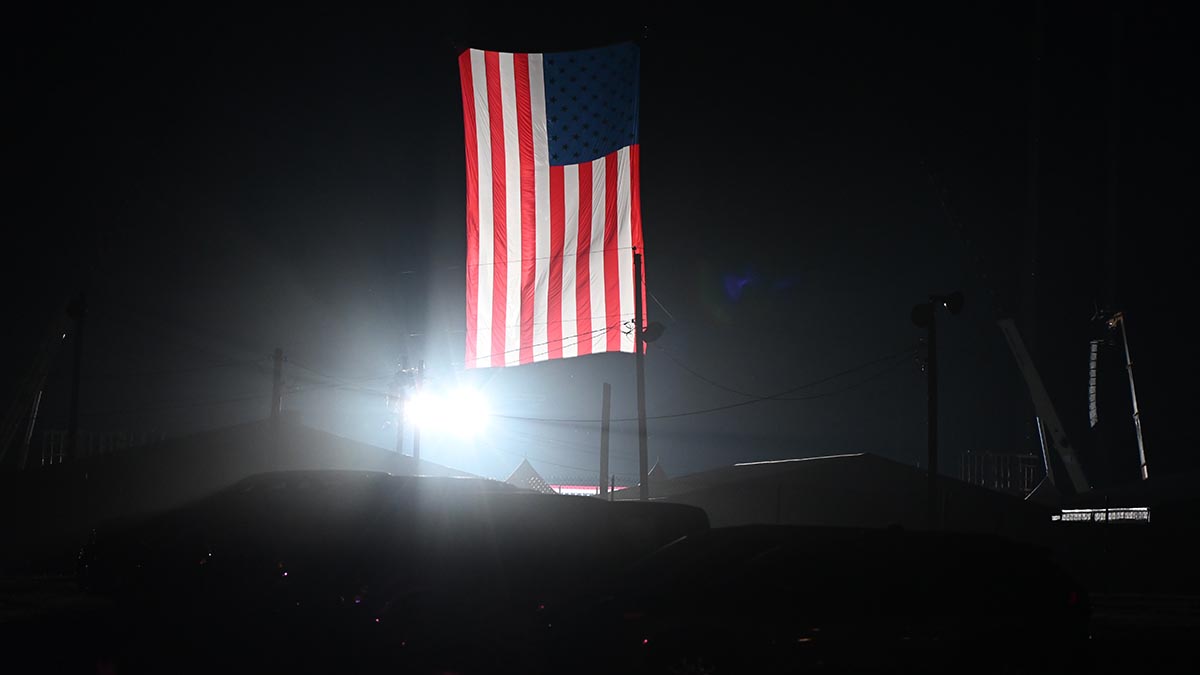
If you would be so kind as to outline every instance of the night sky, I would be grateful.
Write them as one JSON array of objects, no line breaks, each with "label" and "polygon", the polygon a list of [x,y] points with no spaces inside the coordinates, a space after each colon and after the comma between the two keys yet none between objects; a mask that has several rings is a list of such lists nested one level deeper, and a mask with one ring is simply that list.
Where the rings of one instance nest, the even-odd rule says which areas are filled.
[{"label": "night sky", "polygon": [[[614,418],[635,414],[633,358],[614,354],[493,370],[463,371],[465,186],[462,115],[456,55],[465,47],[536,52],[587,48],[634,39],[641,45],[642,195],[650,317],[667,328],[646,358],[649,415],[671,415],[733,404],[852,371],[792,394],[807,400],[761,402],[706,414],[650,420],[650,456],[674,475],[740,461],[867,451],[912,464],[925,461],[925,377],[911,355],[859,367],[919,345],[909,309],[932,293],[964,292],[963,314],[939,316],[942,471],[955,475],[966,451],[1037,452],[1032,406],[995,318],[1015,316],[1094,485],[1134,482],[1138,474],[1127,381],[1116,342],[1101,362],[1100,434],[1087,425],[1087,358],[1096,307],[1125,310],[1151,473],[1164,476],[1199,469],[1191,230],[1198,219],[1194,23],[1167,6],[1006,2],[890,8],[844,3],[797,3],[784,15],[746,11],[713,17],[619,8],[604,20],[506,18],[458,12],[422,17],[406,11],[187,11],[41,10],[5,21],[7,82],[4,403],[8,403],[57,311],[82,290],[88,297],[80,428],[179,434],[263,418],[267,413],[273,348],[282,347],[288,357],[286,407],[309,425],[390,448],[394,437],[382,395],[401,358],[425,359],[431,382],[480,386],[503,415],[473,444],[426,435],[422,457],[483,475],[503,477],[525,456],[547,476],[588,477],[596,465],[597,424],[544,421],[598,417],[602,381],[614,387]],[[38,430],[66,428],[73,337],[54,361]],[[627,481],[637,475],[636,424],[614,424],[613,470]]]}]

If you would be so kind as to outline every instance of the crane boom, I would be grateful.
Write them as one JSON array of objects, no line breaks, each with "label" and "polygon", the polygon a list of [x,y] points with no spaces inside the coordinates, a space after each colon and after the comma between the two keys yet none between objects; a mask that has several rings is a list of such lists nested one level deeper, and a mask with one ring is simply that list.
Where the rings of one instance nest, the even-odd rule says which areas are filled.
[{"label": "crane boom", "polygon": [[[0,463],[4,460],[21,427],[27,426],[24,446],[28,445],[28,438],[46,379],[62,343],[70,331],[70,310],[66,308],[64,302],[64,309],[57,312],[51,319],[45,336],[31,362],[26,375],[20,383],[11,402],[0,419]],[[27,447],[22,447],[19,468],[24,469]]]},{"label": "crane boom", "polygon": [[[1040,376],[1012,319],[1005,318],[997,321],[1011,350],[1028,388],[1040,425],[1044,425],[1047,441],[1064,464],[1069,479],[1076,494],[1088,491],[1090,487]],[[1047,474],[1053,480],[1052,473]]]}]

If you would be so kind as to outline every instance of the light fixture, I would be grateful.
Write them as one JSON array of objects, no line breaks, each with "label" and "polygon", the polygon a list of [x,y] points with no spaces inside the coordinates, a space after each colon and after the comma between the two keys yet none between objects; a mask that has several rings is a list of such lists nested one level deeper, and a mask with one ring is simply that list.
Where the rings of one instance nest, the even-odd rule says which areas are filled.
[{"label": "light fixture", "polygon": [[485,429],[491,412],[485,396],[477,390],[466,388],[461,388],[445,394],[440,394],[434,391],[422,391],[407,402],[405,409],[410,422],[427,431],[438,433],[448,433],[462,437],[473,437]]}]

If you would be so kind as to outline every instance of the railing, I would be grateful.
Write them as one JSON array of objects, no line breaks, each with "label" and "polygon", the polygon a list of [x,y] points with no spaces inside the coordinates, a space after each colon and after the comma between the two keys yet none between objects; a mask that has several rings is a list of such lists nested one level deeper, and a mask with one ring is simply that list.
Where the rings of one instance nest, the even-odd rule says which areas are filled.
[{"label": "railing", "polygon": [[1044,476],[1044,470],[1041,458],[1032,454],[997,453],[986,451],[968,451],[963,457],[961,473],[961,479],[966,482],[996,490],[1026,496],[1037,486]]},{"label": "railing", "polygon": [[[79,431],[77,440],[80,457],[102,456],[128,448],[143,446],[164,440],[165,434],[158,432],[96,431]],[[51,430],[44,432],[41,456],[41,465],[45,466],[62,463],[67,459],[69,439],[69,432],[65,430]]]}]

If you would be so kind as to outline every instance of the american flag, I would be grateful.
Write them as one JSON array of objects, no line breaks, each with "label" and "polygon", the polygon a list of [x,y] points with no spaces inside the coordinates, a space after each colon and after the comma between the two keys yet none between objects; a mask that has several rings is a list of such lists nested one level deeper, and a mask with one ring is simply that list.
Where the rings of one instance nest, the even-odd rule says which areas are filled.
[{"label": "american flag", "polygon": [[499,367],[605,352],[634,352],[634,250],[643,251],[639,190],[638,103],[639,51],[633,43],[580,51],[538,54],[466,50],[459,57],[463,101],[467,176],[466,368]]}]

